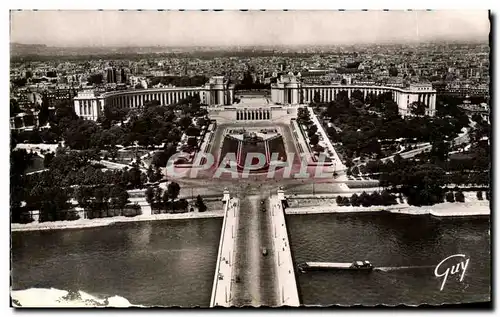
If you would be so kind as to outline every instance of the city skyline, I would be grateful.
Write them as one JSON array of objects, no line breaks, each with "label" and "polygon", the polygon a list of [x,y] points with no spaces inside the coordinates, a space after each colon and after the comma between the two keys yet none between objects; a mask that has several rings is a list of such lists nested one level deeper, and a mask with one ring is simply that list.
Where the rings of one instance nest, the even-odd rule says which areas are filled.
[{"label": "city skyline", "polygon": [[487,10],[467,11],[450,10],[426,11],[176,11],[109,11],[11,11],[10,36],[10,43],[33,44],[61,47],[117,47],[166,46],[296,46],[306,45],[323,46],[331,45],[416,43],[442,41],[488,41],[490,26]]}]

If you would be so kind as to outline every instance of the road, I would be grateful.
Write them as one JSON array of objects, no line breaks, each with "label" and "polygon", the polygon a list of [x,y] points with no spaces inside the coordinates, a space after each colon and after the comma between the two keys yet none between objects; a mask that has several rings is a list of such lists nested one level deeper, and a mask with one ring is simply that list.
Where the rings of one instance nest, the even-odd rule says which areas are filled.
[{"label": "road", "polygon": [[[234,277],[239,276],[241,282],[233,284],[232,305],[237,306],[277,306],[277,279],[272,240],[269,218],[261,209],[261,200],[265,200],[266,207],[269,211],[268,200],[267,194],[261,194],[245,195],[249,192],[255,192],[255,185],[245,184],[241,184],[238,188],[238,195],[240,199],[240,208],[238,229],[236,243],[236,254],[234,271]],[[262,250],[265,247],[268,251],[267,257],[263,255]]]}]

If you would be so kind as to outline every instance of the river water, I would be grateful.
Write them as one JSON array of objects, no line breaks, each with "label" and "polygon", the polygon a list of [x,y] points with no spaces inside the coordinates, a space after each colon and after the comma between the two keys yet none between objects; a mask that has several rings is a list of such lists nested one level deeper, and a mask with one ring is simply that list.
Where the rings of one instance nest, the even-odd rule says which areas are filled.
[{"label": "river water", "polygon": [[12,289],[17,290],[33,288],[52,288],[64,290],[80,290],[100,298],[117,295],[125,298],[135,305],[184,306],[209,306],[222,222],[221,218],[125,223],[104,227],[84,229],[31,232],[13,232],[12,237]]},{"label": "river water", "polygon": [[[310,272],[297,275],[301,303],[308,305],[399,304],[432,304],[485,301],[490,299],[489,219],[438,219],[425,216],[378,214],[291,215],[286,217],[295,264],[310,261],[350,262],[354,260],[368,260],[384,270],[369,273],[353,272]],[[35,288],[52,288],[64,290],[80,290],[100,298],[116,295],[124,297],[133,304],[151,306],[209,306],[216,261],[222,219],[212,218],[168,221],[125,223],[106,227],[72,230],[29,232],[13,232],[12,237],[12,289],[17,290]],[[441,279],[434,277],[434,268],[442,259],[457,253],[467,254],[470,260],[463,282],[459,282],[454,276],[449,278],[444,288],[440,291]]]},{"label": "river water", "polygon": [[[395,305],[403,303],[407,305],[452,303],[490,301],[490,242],[488,218],[440,219],[424,216],[379,214],[337,214],[291,215],[287,216],[287,225],[295,264],[310,261],[339,262],[351,262],[355,260],[368,260],[376,267],[382,267],[381,271],[366,272],[354,271],[328,271],[297,273],[297,279],[302,305],[352,305],[356,304],[373,305],[382,304]],[[459,274],[449,277],[442,291],[440,291],[442,279],[434,276],[434,269],[444,258],[456,254],[465,254],[470,260],[463,281],[459,282]]]}]

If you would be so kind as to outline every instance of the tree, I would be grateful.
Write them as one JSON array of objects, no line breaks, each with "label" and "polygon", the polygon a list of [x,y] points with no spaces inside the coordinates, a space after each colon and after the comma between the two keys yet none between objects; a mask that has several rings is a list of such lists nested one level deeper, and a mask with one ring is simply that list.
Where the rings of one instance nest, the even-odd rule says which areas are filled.
[{"label": "tree", "polygon": [[308,129],[308,135],[309,137],[316,133],[318,130],[317,126],[314,124],[313,124],[309,126]]},{"label": "tree", "polygon": [[146,198],[146,202],[147,201],[149,205],[150,203],[151,208],[153,208],[155,193],[155,191],[153,187],[149,186],[146,190],[145,194]]},{"label": "tree", "polygon": [[319,145],[315,145],[313,148],[313,152],[314,151],[318,153],[323,153],[324,149],[324,147]]},{"label": "tree", "polygon": [[481,124],[482,122],[483,124],[483,120],[481,115],[477,113],[474,113],[471,118],[471,119],[477,123]]},{"label": "tree", "polygon": [[359,167],[357,166],[353,167],[350,169],[352,175],[359,175]]},{"label": "tree", "polygon": [[342,198],[342,203],[344,206],[348,206],[350,205],[350,201],[349,197],[346,197],[346,196]]},{"label": "tree", "polygon": [[198,143],[197,139],[195,138],[197,137],[189,137],[187,141],[187,145],[193,148],[197,147]]},{"label": "tree", "polygon": [[76,188],[75,193],[75,197],[80,207],[85,209],[89,207],[90,205],[91,198],[92,194],[91,189],[85,186],[80,186]]},{"label": "tree", "polygon": [[157,187],[154,192],[154,199],[153,197],[154,203],[157,207],[158,205],[158,209],[160,209],[159,207],[161,204],[163,196],[163,190],[161,188]]},{"label": "tree", "polygon": [[189,204],[188,203],[186,199],[183,198],[178,201],[177,206],[178,207],[177,209],[182,211],[183,212],[187,212]]},{"label": "tree", "polygon": [[[101,212],[108,209],[108,206],[109,194],[104,187],[98,187],[94,188],[94,200],[92,204],[91,205],[91,209],[93,209],[93,211],[97,211]],[[98,216],[102,217],[102,214]]]},{"label": "tree", "polygon": [[43,189],[43,193],[41,197],[40,212],[40,216],[39,221],[42,222],[48,221],[69,220],[75,220],[75,215],[68,211],[70,205],[68,202],[69,196],[67,190],[57,186],[52,187],[48,187]]},{"label": "tree", "polygon": [[153,169],[152,165],[149,165],[148,169],[147,170],[147,177],[149,181],[150,182],[154,182],[155,172]]},{"label": "tree", "polygon": [[445,172],[440,166],[433,164],[425,163],[421,163],[417,161],[409,161],[405,164],[394,164],[394,170],[380,175],[380,185],[384,187],[390,187],[401,192],[407,196],[409,204],[424,205],[432,205],[441,201],[443,196],[443,186],[446,185],[447,179]]},{"label": "tree", "polygon": [[24,173],[27,168],[33,164],[33,155],[32,153],[28,153],[25,149],[18,149],[10,152],[10,165],[11,173],[14,174],[20,175]]},{"label": "tree", "polygon": [[153,175],[153,178],[149,181],[153,182],[157,182],[161,180],[163,176],[159,167],[156,167],[155,171]]},{"label": "tree", "polygon": [[367,207],[371,206],[371,200],[369,195],[368,195],[364,190],[360,196],[359,195],[359,200],[361,204],[363,207]]},{"label": "tree", "polygon": [[128,174],[128,181],[132,189],[133,188],[142,188],[143,184],[146,182],[147,176],[143,173],[140,170],[137,166],[135,166],[129,170],[128,171],[127,176]]},{"label": "tree", "polygon": [[389,191],[385,190],[383,190],[381,194],[381,199],[382,205],[386,206],[389,205],[397,204],[395,195],[391,194]]},{"label": "tree", "polygon": [[432,141],[431,156],[440,161],[444,162],[447,160],[450,149],[450,147],[448,143],[442,140],[437,139],[433,143]]},{"label": "tree", "polygon": [[179,122],[179,126],[184,130],[186,130],[192,123],[192,118],[189,116],[184,116],[180,118],[178,124]]},{"label": "tree", "polygon": [[120,186],[113,186],[112,190],[111,191],[111,201],[114,208],[119,208],[117,209],[123,210],[125,207],[129,202],[129,195],[127,191],[124,187]]},{"label": "tree", "polygon": [[366,165],[363,164],[358,166],[360,175],[361,174],[365,174],[366,172]]},{"label": "tree", "polygon": [[365,104],[361,101],[357,99],[351,99],[351,103],[354,108],[362,108],[364,105]]},{"label": "tree", "polygon": [[455,201],[460,202],[465,202],[465,198],[463,192],[461,191],[457,191],[455,194]]},{"label": "tree", "polygon": [[192,137],[196,137],[200,135],[200,129],[195,126],[192,125],[188,127],[186,131],[186,135]]},{"label": "tree", "polygon": [[180,188],[179,184],[175,182],[170,182],[167,187],[167,191],[169,196],[172,200],[173,201],[177,198],[180,192]]},{"label": "tree", "polygon": [[207,208],[201,196],[199,194],[196,198],[196,202],[195,204],[198,209],[199,212],[204,212],[208,209]]},{"label": "tree", "polygon": [[351,205],[356,207],[359,206],[360,206],[360,201],[358,195],[354,193],[351,197],[350,200]]},{"label": "tree", "polygon": [[309,140],[311,145],[314,146],[318,144],[319,140],[319,136],[316,134],[315,134],[311,136]]},{"label": "tree", "polygon": [[453,192],[447,192],[445,198],[447,202],[454,202],[455,200],[455,196],[454,198]]},{"label": "tree", "polygon": [[422,116],[426,114],[426,106],[425,104],[421,102],[416,101],[412,103],[411,103],[409,107],[412,114],[419,116]]},{"label": "tree", "polygon": [[340,141],[340,136],[339,134],[334,127],[328,127],[326,130],[326,132],[331,141],[335,143]]},{"label": "tree", "polygon": [[351,167],[354,165],[353,161],[349,158],[348,157],[345,161],[345,163],[346,167],[350,168]]},{"label": "tree", "polygon": [[399,110],[398,105],[395,101],[391,100],[383,103],[382,107],[386,118],[391,119],[395,119],[399,118]]},{"label": "tree", "polygon": [[13,117],[19,113],[22,112],[18,104],[18,101],[15,99],[11,98],[10,101],[10,117]]},{"label": "tree", "polygon": [[338,206],[343,206],[343,200],[342,196],[338,195],[336,199],[336,202]]},{"label": "tree", "polygon": [[479,200],[483,200],[483,195],[482,191],[477,191],[477,199]]},{"label": "tree", "polygon": [[351,100],[355,100],[353,99],[360,101],[362,104],[364,101],[364,97],[363,92],[357,89],[353,91],[351,95]]},{"label": "tree", "polygon": [[304,107],[300,107],[302,108],[298,108],[297,113],[297,123],[299,123],[301,125],[309,125],[309,124],[311,121],[308,109]]},{"label": "tree", "polygon": [[371,205],[380,206],[378,205],[383,205],[383,201],[381,196],[378,191],[374,191],[370,196]]},{"label": "tree", "polygon": [[55,154],[53,153],[45,153],[43,160],[43,167],[48,168],[49,168],[50,164],[54,158]]},{"label": "tree", "polygon": [[[170,198],[168,190],[164,192],[162,197],[162,201],[166,212],[167,210],[167,208]],[[172,206],[173,208],[173,204],[172,202]]]},{"label": "tree", "polygon": [[163,151],[158,152],[157,151],[153,157],[152,164],[156,166],[157,167],[165,167],[167,164],[169,158],[177,152],[176,148],[173,144],[168,144],[164,147]]},{"label": "tree", "polygon": [[113,123],[122,121],[126,116],[128,112],[127,109],[122,109],[110,104],[106,104],[104,108],[104,116],[103,125],[108,128],[113,124]]},{"label": "tree", "polygon": [[307,131],[307,134],[309,138],[310,138],[316,134],[317,133],[313,130],[315,129],[311,129]]},{"label": "tree", "polygon": [[71,125],[68,126],[63,136],[67,146],[74,149],[82,150],[91,148],[92,142],[96,142],[97,138],[93,135],[100,135],[101,129],[95,122],[88,120],[79,119],[73,121]]}]

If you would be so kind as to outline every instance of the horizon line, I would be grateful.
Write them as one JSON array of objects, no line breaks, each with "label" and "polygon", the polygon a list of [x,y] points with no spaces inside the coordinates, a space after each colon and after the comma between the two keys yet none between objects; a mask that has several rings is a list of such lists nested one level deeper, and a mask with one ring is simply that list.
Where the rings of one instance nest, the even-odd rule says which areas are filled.
[{"label": "horizon line", "polygon": [[8,42],[11,45],[42,46],[49,48],[180,48],[197,47],[206,48],[229,47],[320,47],[343,46],[354,46],[359,45],[382,46],[397,45],[420,44],[420,45],[431,44],[490,44],[492,40],[476,39],[439,39],[434,40],[423,40],[425,41],[414,40],[382,41],[378,43],[374,42],[342,43],[320,44],[230,44],[193,45],[185,44],[164,44],[132,45],[58,45],[39,43]]}]

